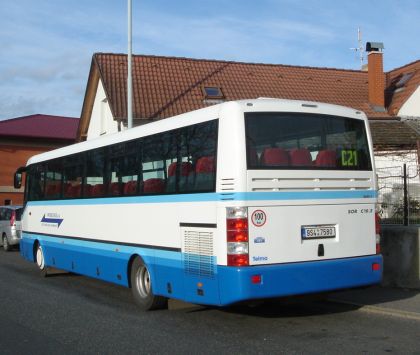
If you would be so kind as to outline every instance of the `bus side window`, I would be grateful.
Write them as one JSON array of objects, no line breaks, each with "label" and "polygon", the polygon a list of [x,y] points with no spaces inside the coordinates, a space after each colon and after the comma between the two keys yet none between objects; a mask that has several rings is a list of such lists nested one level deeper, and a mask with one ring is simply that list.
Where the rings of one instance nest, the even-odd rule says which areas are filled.
[{"label": "bus side window", "polygon": [[174,162],[170,164],[168,168],[168,174],[166,190],[168,192],[175,192],[176,190],[176,182],[177,176],[176,178],[177,170],[177,162]]},{"label": "bus side window", "polygon": [[84,165],[84,153],[80,153],[72,156],[65,157],[63,161],[63,198],[80,198],[82,191],[82,185]]},{"label": "bus side window", "polygon": [[87,152],[86,159],[86,164],[84,184],[86,187],[90,185],[93,188],[85,188],[83,192],[83,197],[101,197],[105,195],[106,190],[104,185],[106,182],[104,178],[105,174],[105,148],[100,148],[102,149],[97,149]]},{"label": "bus side window", "polygon": [[[158,134],[144,138],[141,145],[142,157],[142,181],[144,181],[144,193],[156,193],[175,192],[177,189],[177,183],[174,175],[168,178],[170,165],[178,161],[178,136],[179,130],[174,130],[172,131]],[[177,173],[177,169],[173,170],[171,168],[171,174],[178,174]]]},{"label": "bus side window", "polygon": [[214,157],[210,156],[211,157],[202,157],[196,161],[196,169],[195,190],[202,191],[211,190],[214,184],[215,176],[215,164]]},{"label": "bus side window", "polygon": [[29,186],[28,201],[34,201],[41,200],[44,198],[45,178],[45,173],[44,164],[38,164],[31,166],[28,170],[29,182]]},{"label": "bus side window", "polygon": [[60,199],[62,192],[62,172],[63,174],[62,159],[56,159],[56,160],[48,162],[46,166],[46,176],[45,195],[45,199],[49,200]]},{"label": "bus side window", "polygon": [[187,127],[183,133],[183,135],[181,151],[185,151],[184,155],[189,159],[189,157],[193,157],[192,161],[195,162],[194,170],[188,174],[187,182],[185,191],[210,192],[215,191],[216,179],[216,160],[218,125],[218,120],[214,120]]}]

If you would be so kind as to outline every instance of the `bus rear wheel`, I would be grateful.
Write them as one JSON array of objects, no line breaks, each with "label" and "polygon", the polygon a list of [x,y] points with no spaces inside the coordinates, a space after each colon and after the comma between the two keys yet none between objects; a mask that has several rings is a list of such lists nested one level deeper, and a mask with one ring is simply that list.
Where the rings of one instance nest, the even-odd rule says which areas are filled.
[{"label": "bus rear wheel", "polygon": [[153,294],[153,289],[150,275],[146,265],[144,263],[140,258],[136,258],[132,264],[130,277],[132,293],[135,301],[141,309],[145,311],[150,310],[162,309],[167,307],[167,299],[161,296],[157,296]]}]

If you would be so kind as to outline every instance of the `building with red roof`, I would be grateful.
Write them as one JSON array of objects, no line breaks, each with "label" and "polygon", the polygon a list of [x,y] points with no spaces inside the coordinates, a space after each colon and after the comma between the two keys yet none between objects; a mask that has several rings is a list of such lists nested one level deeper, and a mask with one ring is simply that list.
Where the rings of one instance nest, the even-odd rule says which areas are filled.
[{"label": "building with red roof", "polygon": [[13,184],[13,175],[18,167],[26,165],[27,160],[34,155],[68,145],[75,142],[79,122],[78,118],[36,114],[27,116],[0,121],[0,204],[6,203],[21,204],[23,201],[23,188],[19,190],[14,189]]},{"label": "building with red roof", "polygon": [[[225,101],[264,97],[325,102],[354,108],[365,112],[369,118],[375,149],[377,156],[384,155],[388,158],[392,151],[402,152],[406,159],[415,163],[418,159],[420,132],[420,60],[414,62],[387,72],[383,72],[383,43],[367,42],[368,64],[364,70],[353,70],[273,64],[246,63],[227,61],[143,55],[133,55],[133,124],[138,125],[162,119]],[[93,56],[76,140],[81,141],[126,129],[127,123],[127,93],[126,89],[127,71],[127,56],[123,54],[103,53],[95,53]]]}]

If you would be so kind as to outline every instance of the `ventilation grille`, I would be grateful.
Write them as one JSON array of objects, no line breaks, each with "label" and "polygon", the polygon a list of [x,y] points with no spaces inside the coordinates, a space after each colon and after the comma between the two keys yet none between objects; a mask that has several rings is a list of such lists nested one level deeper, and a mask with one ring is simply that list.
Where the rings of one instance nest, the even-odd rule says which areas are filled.
[{"label": "ventilation grille", "polygon": [[215,259],[213,251],[213,232],[207,231],[188,230],[184,229],[183,234],[183,247],[184,269],[186,274],[204,277],[214,277],[215,273]]},{"label": "ventilation grille", "polygon": [[323,178],[251,178],[251,191],[301,191],[334,190],[371,190],[373,186],[371,178],[327,178],[321,177]]},{"label": "ventilation grille", "polygon": [[235,189],[235,179],[233,178],[223,178],[225,179],[221,179],[221,191],[234,191]]}]

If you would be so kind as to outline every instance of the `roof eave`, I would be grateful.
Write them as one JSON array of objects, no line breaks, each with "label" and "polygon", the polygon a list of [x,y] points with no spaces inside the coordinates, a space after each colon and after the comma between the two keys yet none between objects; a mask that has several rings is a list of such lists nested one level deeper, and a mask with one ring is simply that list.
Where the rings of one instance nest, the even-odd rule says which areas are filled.
[{"label": "roof eave", "polygon": [[78,142],[86,140],[87,133],[91,118],[94,103],[98,85],[100,75],[94,54],[92,58],[90,70],[87,84],[84,97],[80,119],[77,131],[76,140]]}]

